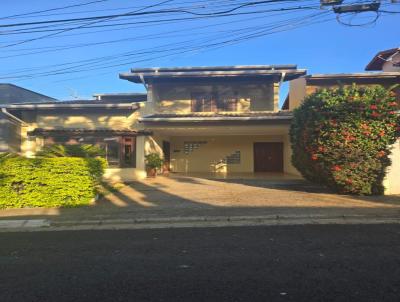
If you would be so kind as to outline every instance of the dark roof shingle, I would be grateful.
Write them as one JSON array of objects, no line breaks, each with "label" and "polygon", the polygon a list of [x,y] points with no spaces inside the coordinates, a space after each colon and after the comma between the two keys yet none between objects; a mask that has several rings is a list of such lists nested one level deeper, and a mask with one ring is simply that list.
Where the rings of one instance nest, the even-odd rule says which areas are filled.
[{"label": "dark roof shingle", "polygon": [[17,86],[13,84],[4,83],[0,83],[0,104],[10,104],[31,103],[35,103],[54,102],[58,100],[50,97],[30,90]]}]

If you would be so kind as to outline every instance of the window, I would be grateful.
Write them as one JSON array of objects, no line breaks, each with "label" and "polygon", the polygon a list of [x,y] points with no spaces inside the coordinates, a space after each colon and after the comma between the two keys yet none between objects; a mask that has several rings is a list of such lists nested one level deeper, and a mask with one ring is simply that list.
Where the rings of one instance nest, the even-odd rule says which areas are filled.
[{"label": "window", "polygon": [[104,150],[104,156],[110,167],[136,167],[136,137],[132,136],[128,137],[114,136],[108,137],[79,135],[81,136],[71,135],[72,136],[65,135],[63,136],[45,136],[44,146],[48,146],[54,144],[70,145],[71,144],[86,144],[95,145]]},{"label": "window", "polygon": [[217,99],[215,95],[204,93],[192,93],[191,102],[191,106],[192,112],[216,112],[217,110],[217,103],[216,99]]},{"label": "window", "polygon": [[124,167],[136,167],[136,137],[123,137],[122,140],[122,147],[121,162],[121,166]]},{"label": "window", "polygon": [[108,138],[104,138],[105,146],[106,159],[110,167],[119,167],[119,149],[120,151],[119,144],[119,137],[112,137]]},{"label": "window", "polygon": [[136,167],[136,137],[110,137],[108,138],[104,138],[105,147],[106,155],[106,159],[110,167]]},{"label": "window", "polygon": [[230,111],[237,111],[238,99],[237,97],[225,98],[219,98],[217,93],[209,94],[211,93],[192,93],[191,100],[191,112],[207,112]]}]

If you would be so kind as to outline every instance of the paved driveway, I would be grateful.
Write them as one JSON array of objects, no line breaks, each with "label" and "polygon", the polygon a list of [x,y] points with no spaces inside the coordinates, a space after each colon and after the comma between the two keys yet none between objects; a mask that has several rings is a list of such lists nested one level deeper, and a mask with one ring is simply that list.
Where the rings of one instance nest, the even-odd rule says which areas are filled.
[{"label": "paved driveway", "polygon": [[204,176],[171,175],[168,177],[160,176],[154,179],[148,179],[138,182],[131,183],[124,187],[118,192],[108,195],[98,202],[98,206],[109,206],[159,210],[164,209],[170,211],[208,210],[217,213],[223,213],[229,210],[244,214],[255,211],[260,213],[278,209],[285,212],[312,210],[314,211],[330,209],[334,210],[359,209],[373,210],[380,209],[390,209],[400,212],[400,196],[368,197],[356,197],[340,195],[330,193],[325,189],[311,184],[297,177],[280,176],[223,178]]},{"label": "paved driveway", "polygon": [[362,197],[356,197],[332,194],[325,189],[311,184],[301,179],[292,177],[275,175],[252,177],[235,177],[226,179],[204,175],[174,175],[168,177],[160,176],[154,179],[147,179],[127,184],[117,191],[107,195],[89,207],[70,209],[21,209],[0,211],[0,219],[12,216],[29,216],[44,217],[53,216],[59,219],[119,219],[141,217],[158,217],[221,216],[306,215],[324,215],[328,216],[355,215],[392,215],[400,218],[400,196]]}]

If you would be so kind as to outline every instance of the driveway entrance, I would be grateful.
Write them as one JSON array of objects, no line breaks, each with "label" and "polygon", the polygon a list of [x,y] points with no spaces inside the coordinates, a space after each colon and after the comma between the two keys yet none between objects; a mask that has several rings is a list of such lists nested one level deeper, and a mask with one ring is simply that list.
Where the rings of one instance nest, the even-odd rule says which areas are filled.
[{"label": "driveway entrance", "polygon": [[379,211],[399,209],[400,205],[400,198],[395,196],[391,197],[385,196],[360,197],[339,195],[331,193],[325,188],[312,184],[296,176],[279,173],[262,173],[234,174],[202,173],[186,174],[172,173],[168,176],[159,176],[154,179],[147,179],[127,184],[117,192],[107,195],[97,203],[98,208],[103,208],[104,212],[109,212],[116,208],[127,208],[126,215],[130,212],[135,213],[146,212],[152,215],[175,215],[182,216],[195,215],[199,216],[238,215],[304,214],[319,213],[340,215],[352,213],[370,213],[376,215]]}]

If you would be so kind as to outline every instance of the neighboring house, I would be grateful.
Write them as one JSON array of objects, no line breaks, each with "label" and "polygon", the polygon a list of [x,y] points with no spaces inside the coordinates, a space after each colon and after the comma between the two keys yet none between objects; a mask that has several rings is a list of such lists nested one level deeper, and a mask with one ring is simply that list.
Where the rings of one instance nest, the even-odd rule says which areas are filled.
[{"label": "neighboring house", "polygon": [[56,101],[55,99],[32,91],[12,84],[4,83],[0,83],[0,106],[1,110],[0,115],[0,152],[19,152],[21,143],[21,121],[10,115],[4,107],[10,104],[24,103],[31,102],[37,103],[44,102],[52,102]]},{"label": "neighboring house", "polygon": [[82,143],[99,145],[105,149],[110,168],[134,168],[136,164],[135,147],[136,136],[142,135],[134,126],[138,118],[138,110],[146,100],[146,94],[136,94],[128,100],[115,98],[111,100],[79,100],[39,103],[14,104],[7,107],[9,112],[24,122],[21,133],[24,139],[21,145],[21,152],[27,156],[34,156],[35,152],[46,146],[53,144],[75,144]]},{"label": "neighboring house", "polygon": [[282,109],[291,110],[299,106],[303,99],[308,95],[314,92],[318,89],[329,88],[356,84],[361,86],[376,85],[380,85],[389,88],[397,84],[399,87],[393,88],[399,102],[400,102],[400,48],[395,48],[378,52],[365,68],[366,71],[374,71],[376,72],[356,73],[332,74],[315,74],[302,77],[290,82],[290,91],[283,105]]},{"label": "neighboring house", "polygon": [[369,64],[366,66],[365,70],[368,71],[372,71],[395,72],[400,72],[400,48],[392,48],[394,49],[385,50],[380,52],[376,54]]},{"label": "neighboring house", "polygon": [[115,102],[126,103],[140,101],[145,101],[146,97],[146,93],[105,93],[101,94],[95,94],[93,95],[94,99],[98,101],[109,102]]},{"label": "neighboring house", "polygon": [[[299,78],[290,82],[290,87],[288,97],[283,105],[282,109],[292,110],[298,107],[307,95],[314,93],[317,89],[332,88],[336,88],[340,86],[350,86],[354,84],[360,86],[377,85],[381,85],[387,88],[393,87],[397,84],[400,84],[400,72],[371,72],[367,73],[357,73],[335,74],[314,74]],[[397,99],[400,103],[400,86],[394,89],[394,93],[396,91]]]}]

